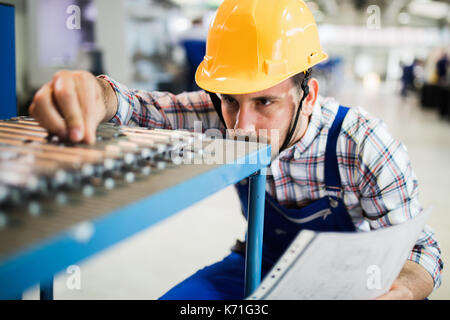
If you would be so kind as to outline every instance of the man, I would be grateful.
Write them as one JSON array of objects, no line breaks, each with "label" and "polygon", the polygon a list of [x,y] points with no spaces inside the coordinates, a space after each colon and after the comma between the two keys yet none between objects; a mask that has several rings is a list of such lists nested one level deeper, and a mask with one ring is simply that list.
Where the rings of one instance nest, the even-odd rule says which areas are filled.
[{"label": "man", "polygon": [[403,72],[401,80],[402,80],[402,88],[401,93],[402,97],[406,97],[408,93],[408,90],[414,89],[415,85],[416,75],[416,68],[418,64],[418,60],[414,59],[413,63],[410,65],[404,65],[403,68]]},{"label": "man", "polygon": [[192,91],[201,90],[197,85],[195,81],[195,76],[196,70],[198,66],[202,61],[205,54],[206,48],[207,29],[204,26],[202,17],[197,17],[192,20],[192,24],[190,28],[181,34],[177,39],[179,44],[183,47],[185,51],[188,68],[186,76],[187,90]]},{"label": "man", "polygon": [[[370,116],[361,108],[348,109],[340,106],[333,100],[319,98],[319,82],[310,75],[310,68],[328,58],[320,46],[316,24],[310,11],[302,0],[225,0],[219,9],[209,32],[206,57],[198,69],[196,78],[198,85],[209,93],[202,91],[182,94],[177,96],[167,93],[130,90],[106,76],[96,78],[85,72],[60,72],[37,93],[29,113],[51,132],[77,142],[94,143],[96,126],[103,121],[159,128],[194,130],[194,121],[202,121],[204,128],[231,129],[246,133],[279,132],[279,141],[271,141],[275,149],[268,176],[263,249],[263,275],[267,273],[289,243],[302,228],[320,231],[349,231],[366,232],[405,222],[418,214],[422,209],[418,200],[418,184],[409,162],[405,147],[390,136],[382,122]],[[238,244],[231,254],[222,261],[201,270],[165,294],[161,299],[244,299],[244,257]],[[401,273],[389,292],[380,299],[425,299],[441,282],[440,274],[443,267],[439,247],[430,228],[425,227]],[[245,212],[248,191],[244,181],[236,186]]]},{"label": "man", "polygon": [[438,61],[436,65],[436,69],[438,78],[438,84],[446,85],[444,84],[446,84],[448,79],[447,80],[448,67],[450,63],[447,53],[444,52],[441,57]]}]

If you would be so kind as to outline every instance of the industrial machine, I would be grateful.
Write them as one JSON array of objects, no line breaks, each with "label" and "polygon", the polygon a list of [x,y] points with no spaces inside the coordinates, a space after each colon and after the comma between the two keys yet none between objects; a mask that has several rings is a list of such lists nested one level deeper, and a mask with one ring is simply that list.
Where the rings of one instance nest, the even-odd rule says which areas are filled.
[{"label": "industrial machine", "polygon": [[95,145],[74,144],[63,141],[50,134],[33,119],[25,117],[18,117],[0,121],[0,299],[20,298],[20,294],[30,286],[41,283],[41,298],[51,300],[53,275],[66,267],[90,256],[158,222],[219,190],[251,176],[250,183],[251,198],[249,220],[248,242],[250,246],[247,277],[249,292],[259,284],[265,188],[264,168],[270,163],[270,146],[260,143],[213,138],[200,133],[119,126],[112,124],[101,124],[97,131],[97,141]]}]

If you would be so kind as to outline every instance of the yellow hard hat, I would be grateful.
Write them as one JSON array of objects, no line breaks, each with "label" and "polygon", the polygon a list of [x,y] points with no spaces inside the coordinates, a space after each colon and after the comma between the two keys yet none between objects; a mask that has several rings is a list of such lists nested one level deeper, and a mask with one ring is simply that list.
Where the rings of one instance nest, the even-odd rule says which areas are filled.
[{"label": "yellow hard hat", "polygon": [[221,5],[211,26],[208,35],[206,55],[196,72],[196,81],[199,87],[210,92],[225,94],[246,94],[260,91],[270,88],[299,73],[305,71],[328,58],[327,54],[322,51],[319,39],[317,25],[311,12],[303,0],[225,0]]}]

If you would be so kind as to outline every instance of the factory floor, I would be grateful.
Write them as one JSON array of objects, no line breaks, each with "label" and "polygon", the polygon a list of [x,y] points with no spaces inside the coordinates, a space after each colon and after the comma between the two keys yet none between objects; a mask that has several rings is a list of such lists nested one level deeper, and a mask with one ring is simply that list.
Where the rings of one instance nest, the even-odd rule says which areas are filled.
[{"label": "factory floor", "polygon": [[[222,259],[227,254],[237,238],[243,239],[246,227],[246,223],[240,213],[239,201],[233,188],[228,188],[154,227],[135,236],[79,264],[81,274],[80,289],[73,288],[73,275],[65,270],[55,277],[55,299],[157,299],[173,286],[199,269]],[[450,122],[442,121],[434,110],[423,110],[414,94],[404,99],[398,96],[397,91],[386,85],[381,87],[377,92],[367,92],[356,86],[347,86],[348,90],[341,91],[336,95],[341,103],[350,106],[361,106],[386,122],[393,136],[403,142],[408,148],[413,168],[419,178],[420,188],[420,200],[424,207],[434,206],[429,224],[434,230],[441,246],[444,263],[450,263],[450,218],[449,214],[450,202]],[[444,268],[443,285],[432,294],[430,299],[450,299],[450,284],[447,280]],[[24,293],[24,299],[38,299],[38,289],[34,287]]]}]

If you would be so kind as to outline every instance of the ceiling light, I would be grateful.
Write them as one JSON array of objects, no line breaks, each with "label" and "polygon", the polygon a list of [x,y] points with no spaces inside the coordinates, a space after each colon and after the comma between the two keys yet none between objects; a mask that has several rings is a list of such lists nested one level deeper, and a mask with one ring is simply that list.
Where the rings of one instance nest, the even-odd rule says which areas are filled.
[{"label": "ceiling light", "polygon": [[406,25],[410,23],[411,22],[411,18],[409,14],[405,12],[400,12],[398,16],[398,22],[403,25]]},{"label": "ceiling light", "polygon": [[450,11],[450,7],[448,3],[437,1],[427,1],[413,0],[408,6],[408,10],[410,14],[423,17],[439,20],[447,17]]}]

